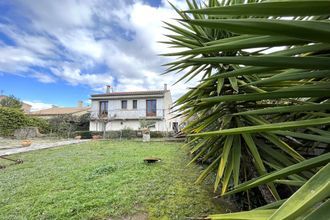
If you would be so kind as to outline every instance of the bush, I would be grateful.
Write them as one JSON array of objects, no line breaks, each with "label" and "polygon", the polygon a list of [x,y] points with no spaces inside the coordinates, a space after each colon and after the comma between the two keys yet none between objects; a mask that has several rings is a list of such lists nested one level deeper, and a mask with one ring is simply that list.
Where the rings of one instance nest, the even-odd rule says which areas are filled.
[{"label": "bush", "polygon": [[47,133],[49,130],[49,124],[45,120],[37,118],[30,117],[26,115],[20,110],[15,108],[1,107],[0,108],[0,135],[5,136],[9,136],[13,135],[14,131],[17,129],[25,127],[38,127],[40,132],[43,133]]},{"label": "bush", "polygon": [[50,132],[50,125],[47,120],[39,118],[32,117],[28,117],[28,125],[26,126],[37,127],[39,128],[39,132],[45,134]]},{"label": "bush", "polygon": [[52,133],[54,133],[62,137],[67,137],[71,136],[73,131],[75,130],[73,127],[74,122],[74,118],[72,116],[66,115],[62,115],[64,116],[59,116],[49,119],[49,121]]},{"label": "bush", "polygon": [[22,127],[27,126],[28,122],[28,120],[27,118],[21,110],[13,108],[4,107],[0,107],[0,135],[4,136],[8,136],[12,135],[15,130]]},{"label": "bush", "polygon": [[73,121],[75,121],[75,126],[76,124],[75,129],[78,131],[89,131],[90,115],[90,113],[85,113],[87,114],[84,114],[80,116],[76,117],[77,118]]},{"label": "bush", "polygon": [[150,137],[153,138],[162,138],[167,136],[167,133],[166,132],[158,131],[150,131]]},{"label": "bush", "polygon": [[59,136],[63,137],[67,137],[78,136],[73,132],[79,131],[77,132],[84,131],[88,131],[89,129],[89,120],[90,114],[88,113],[81,116],[63,115],[57,116],[50,119],[49,118],[50,127],[51,131]]},{"label": "bush", "polygon": [[107,131],[106,134],[106,138],[109,139],[113,139],[120,138],[121,132],[122,131]]},{"label": "bush", "polygon": [[121,130],[121,137],[123,138],[132,139],[130,138],[135,138],[137,137],[136,133],[137,132],[132,129],[127,127]]}]

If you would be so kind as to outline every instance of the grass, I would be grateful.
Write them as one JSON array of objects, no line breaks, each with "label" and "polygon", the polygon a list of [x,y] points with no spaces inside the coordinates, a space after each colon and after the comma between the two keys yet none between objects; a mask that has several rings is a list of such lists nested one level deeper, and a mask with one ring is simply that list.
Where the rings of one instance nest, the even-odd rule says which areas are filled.
[{"label": "grass", "polygon": [[[147,143],[128,141],[98,141],[76,145],[37,151],[11,156],[11,158],[19,158],[24,160],[23,164],[10,166],[0,171],[0,219],[114,219],[141,213],[146,213],[149,219],[183,219],[187,217],[193,217],[202,216],[208,213],[222,213],[222,208],[212,200],[208,185],[197,185],[193,184],[199,173],[198,167],[185,167],[190,159],[178,143],[169,143],[163,142]],[[152,156],[163,158],[161,162],[154,164],[144,164],[142,158]]]}]

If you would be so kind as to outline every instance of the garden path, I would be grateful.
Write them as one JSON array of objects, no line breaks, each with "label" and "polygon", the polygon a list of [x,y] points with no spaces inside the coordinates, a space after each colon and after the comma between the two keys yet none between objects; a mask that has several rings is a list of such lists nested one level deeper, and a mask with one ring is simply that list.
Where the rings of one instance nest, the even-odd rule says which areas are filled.
[{"label": "garden path", "polygon": [[75,144],[85,142],[90,140],[65,140],[63,141],[57,141],[50,143],[40,143],[32,144],[31,146],[27,147],[19,147],[7,149],[0,150],[0,156],[5,156],[19,153],[26,152],[43,149],[57,147],[67,145]]}]

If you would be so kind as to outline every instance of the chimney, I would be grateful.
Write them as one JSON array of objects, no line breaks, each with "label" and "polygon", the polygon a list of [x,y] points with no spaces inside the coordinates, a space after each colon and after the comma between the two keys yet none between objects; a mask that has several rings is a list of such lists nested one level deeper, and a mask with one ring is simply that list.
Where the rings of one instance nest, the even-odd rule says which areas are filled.
[{"label": "chimney", "polygon": [[84,107],[83,106],[83,101],[79,100],[77,103],[77,107],[80,108]]},{"label": "chimney", "polygon": [[167,84],[164,84],[164,90],[167,91]]},{"label": "chimney", "polygon": [[106,94],[112,93],[111,92],[111,86],[110,85],[106,85]]}]

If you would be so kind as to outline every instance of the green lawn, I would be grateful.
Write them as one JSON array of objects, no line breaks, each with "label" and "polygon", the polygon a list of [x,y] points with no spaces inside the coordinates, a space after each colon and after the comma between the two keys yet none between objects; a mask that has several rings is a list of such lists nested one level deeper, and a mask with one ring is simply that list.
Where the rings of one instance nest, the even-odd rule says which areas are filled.
[{"label": "green lawn", "polygon": [[[200,172],[197,167],[186,167],[189,158],[184,150],[176,143],[155,142],[147,143],[128,141],[96,141],[82,144],[37,151],[11,156],[13,158],[20,158],[24,160],[24,164],[8,166],[5,170],[0,170],[0,219],[116,219],[142,213],[150,219],[183,219],[187,217],[203,216],[207,213],[221,213],[221,208],[213,202],[209,186],[192,184]],[[143,163],[143,157],[154,156],[162,158],[162,162],[150,165]],[[5,163],[1,159],[0,164]]]}]

